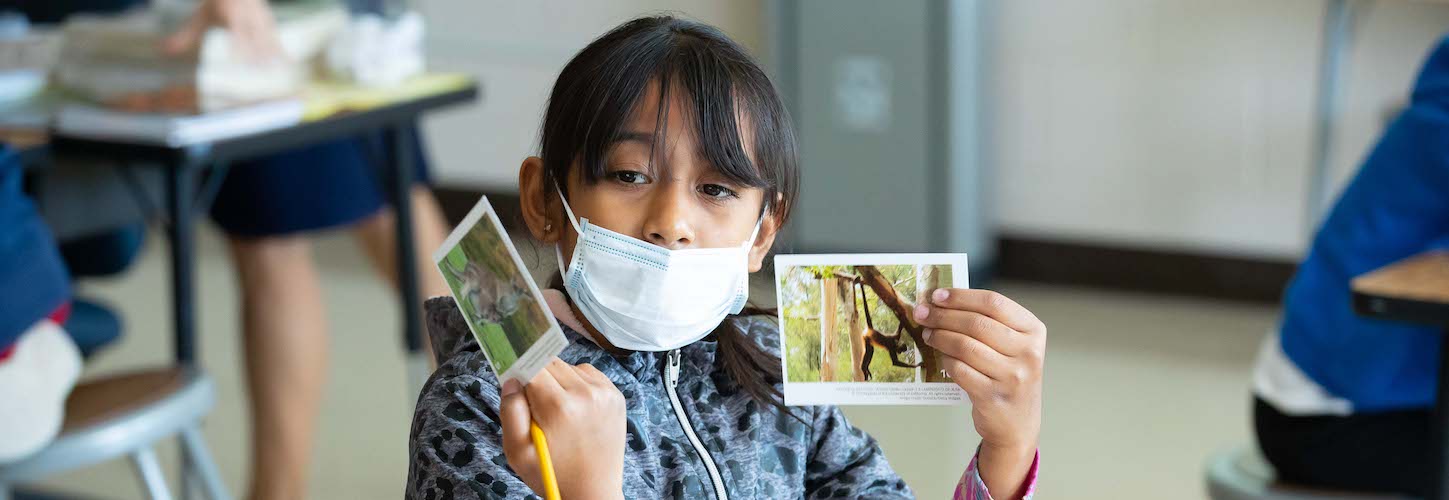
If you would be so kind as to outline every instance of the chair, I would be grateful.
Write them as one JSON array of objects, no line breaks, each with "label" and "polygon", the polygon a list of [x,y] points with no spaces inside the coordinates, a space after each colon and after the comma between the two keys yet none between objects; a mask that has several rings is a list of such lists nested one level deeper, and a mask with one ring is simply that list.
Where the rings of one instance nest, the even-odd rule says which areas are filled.
[{"label": "chair", "polygon": [[19,462],[0,466],[0,500],[8,500],[10,488],[15,485],[124,456],[129,458],[149,498],[155,500],[171,500],[154,448],[157,441],[174,436],[180,438],[184,460],[194,478],[210,500],[230,500],[206,448],[199,429],[202,418],[210,412],[215,400],[214,386],[209,377],[192,367],[170,367],[159,369],[127,373],[84,382],[75,387],[67,400],[65,421],[59,436],[45,448]]},{"label": "chair", "polygon": [[1206,484],[1209,497],[1214,500],[1397,500],[1405,498],[1400,496],[1332,491],[1285,484],[1277,481],[1272,467],[1251,447],[1242,446],[1214,454],[1207,463]]}]

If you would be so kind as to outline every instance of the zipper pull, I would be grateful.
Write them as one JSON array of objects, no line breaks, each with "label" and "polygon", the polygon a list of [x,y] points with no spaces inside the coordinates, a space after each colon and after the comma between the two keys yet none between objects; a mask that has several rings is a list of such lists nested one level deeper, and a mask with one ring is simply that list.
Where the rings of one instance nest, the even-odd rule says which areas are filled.
[{"label": "zipper pull", "polygon": [[673,349],[667,355],[668,359],[667,372],[666,371],[667,381],[671,386],[676,386],[677,384],[680,371],[680,362],[681,354],[679,349]]}]

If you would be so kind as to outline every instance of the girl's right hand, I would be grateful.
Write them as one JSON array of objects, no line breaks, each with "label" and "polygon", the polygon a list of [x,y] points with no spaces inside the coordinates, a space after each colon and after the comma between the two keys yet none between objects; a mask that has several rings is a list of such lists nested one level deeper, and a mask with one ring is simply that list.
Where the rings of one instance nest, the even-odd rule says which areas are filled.
[{"label": "girl's right hand", "polygon": [[522,389],[516,380],[506,381],[501,390],[500,415],[504,453],[512,470],[540,496],[544,493],[539,458],[530,435],[530,420],[536,422],[544,432],[562,499],[621,499],[624,444],[626,435],[625,399],[620,392],[605,375],[589,364],[572,366],[556,358]]}]

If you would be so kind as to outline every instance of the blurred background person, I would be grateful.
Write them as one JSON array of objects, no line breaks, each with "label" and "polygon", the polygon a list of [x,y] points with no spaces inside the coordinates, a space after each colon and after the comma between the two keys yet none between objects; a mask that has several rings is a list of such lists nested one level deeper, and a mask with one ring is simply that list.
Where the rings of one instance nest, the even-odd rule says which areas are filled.
[{"label": "blurred background person", "polygon": [[[388,205],[393,202],[378,183],[371,152],[387,153],[392,146],[375,134],[306,147],[231,165],[212,206],[211,217],[225,233],[240,289],[243,351],[252,427],[251,482],[247,498],[283,499],[304,498],[319,402],[323,396],[328,360],[328,326],[321,284],[310,238],[318,231],[346,228],[389,284],[396,281],[394,216]],[[158,49],[179,56],[198,50],[209,29],[227,29],[241,50],[260,64],[280,55],[272,14],[265,0],[204,0],[197,3],[191,18]],[[420,287],[424,296],[447,293],[441,278],[427,261],[430,250],[440,245],[446,230],[437,203],[428,187],[428,159],[415,129],[410,133],[418,182],[405,202],[413,204]],[[37,23],[57,23],[74,14],[120,13],[146,4],[145,0],[53,0],[39,1],[0,2],[0,10],[17,8]]]},{"label": "blurred background person", "polygon": [[0,228],[5,228],[0,234],[0,402],[0,465],[22,459],[50,442],[61,429],[66,398],[78,380],[81,366],[80,352],[62,326],[69,315],[70,301],[69,277],[52,236],[22,188],[22,168],[11,149],[0,144]]},{"label": "blurred background person", "polygon": [[1409,106],[1386,130],[1333,207],[1286,291],[1281,327],[1264,342],[1254,373],[1254,423],[1259,446],[1283,480],[1309,485],[1427,496],[1434,471],[1431,432],[1442,332],[1434,327],[1363,318],[1354,312],[1350,283],[1355,277],[1423,252],[1449,249],[1449,97],[1449,39],[1442,39],[1426,59],[1412,90]]}]

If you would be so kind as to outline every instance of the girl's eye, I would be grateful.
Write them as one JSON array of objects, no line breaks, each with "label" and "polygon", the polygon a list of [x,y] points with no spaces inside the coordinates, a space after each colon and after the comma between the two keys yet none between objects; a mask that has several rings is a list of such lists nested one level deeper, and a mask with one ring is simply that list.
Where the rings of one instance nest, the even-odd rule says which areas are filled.
[{"label": "girl's eye", "polygon": [[647,183],[647,177],[642,173],[634,171],[614,171],[609,174],[616,180],[628,184],[642,184]]},{"label": "girl's eye", "polygon": [[735,191],[717,184],[708,184],[701,186],[700,191],[707,196],[720,199],[737,197],[738,195]]}]

